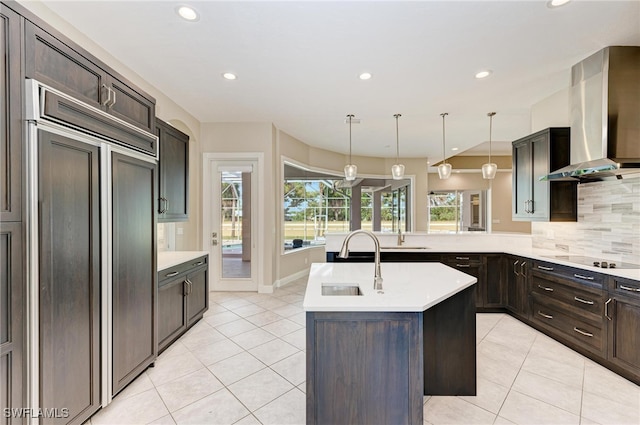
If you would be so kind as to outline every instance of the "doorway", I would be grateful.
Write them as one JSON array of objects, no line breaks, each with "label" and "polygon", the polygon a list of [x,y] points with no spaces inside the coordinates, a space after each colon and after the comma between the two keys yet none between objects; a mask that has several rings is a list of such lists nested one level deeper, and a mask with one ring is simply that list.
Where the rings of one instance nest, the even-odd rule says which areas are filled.
[{"label": "doorway", "polygon": [[261,158],[255,154],[247,156],[240,154],[204,154],[203,205],[203,249],[209,252],[210,262],[209,275],[212,291],[257,291],[259,286],[259,266],[262,262],[258,239],[261,230],[260,215],[262,201],[259,192]]}]

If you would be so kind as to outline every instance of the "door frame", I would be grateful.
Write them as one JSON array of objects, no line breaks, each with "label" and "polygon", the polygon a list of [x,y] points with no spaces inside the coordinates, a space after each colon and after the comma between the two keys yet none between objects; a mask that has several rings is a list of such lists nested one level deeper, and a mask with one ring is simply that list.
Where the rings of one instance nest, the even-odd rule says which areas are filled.
[{"label": "door frame", "polygon": [[[257,200],[254,211],[258,213],[252,214],[255,218],[252,224],[252,239],[256,246],[256,258],[251,260],[256,262],[255,266],[256,274],[252,277],[256,285],[257,292],[264,292],[264,279],[265,239],[264,235],[265,223],[264,215],[259,212],[264,211],[265,203],[264,152],[246,152],[222,153],[204,152],[203,156],[202,177],[202,250],[210,253],[211,241],[211,233],[213,229],[211,214],[208,208],[213,203],[212,194],[211,176],[214,171],[213,166],[216,161],[250,161],[255,162],[256,168],[253,173],[252,186],[251,190],[256,192]],[[214,284],[219,278],[220,269],[211,257],[209,271],[210,288],[214,288]]]}]

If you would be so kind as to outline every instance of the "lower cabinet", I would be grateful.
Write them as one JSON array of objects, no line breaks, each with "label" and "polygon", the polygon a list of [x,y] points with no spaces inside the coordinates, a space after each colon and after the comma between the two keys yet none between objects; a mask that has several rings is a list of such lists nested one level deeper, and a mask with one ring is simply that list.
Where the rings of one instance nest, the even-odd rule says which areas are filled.
[{"label": "lower cabinet", "polygon": [[610,285],[604,313],[608,328],[608,351],[607,359],[616,366],[638,377],[637,383],[640,377],[640,282],[621,278],[611,278]]},{"label": "lower cabinet", "polygon": [[528,259],[514,256],[506,256],[505,303],[508,310],[515,315],[521,318],[527,318],[529,310],[528,295],[529,288],[528,281]]},{"label": "lower cabinet", "polygon": [[158,272],[159,287],[158,292],[158,329],[159,351],[164,350],[190,327],[203,317],[204,312],[208,309],[208,294],[209,290],[208,275],[208,256],[203,256]]},{"label": "lower cabinet", "polygon": [[486,281],[484,278],[484,271],[483,256],[479,254],[457,253],[459,254],[446,254],[442,256],[442,263],[457,269],[478,279],[476,286],[476,307],[481,309],[484,305],[484,301],[486,290]]}]

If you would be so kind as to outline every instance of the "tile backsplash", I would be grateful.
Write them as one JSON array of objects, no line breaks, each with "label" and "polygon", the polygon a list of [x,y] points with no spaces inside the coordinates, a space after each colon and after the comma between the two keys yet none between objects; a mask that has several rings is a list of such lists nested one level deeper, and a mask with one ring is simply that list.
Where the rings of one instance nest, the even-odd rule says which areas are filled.
[{"label": "tile backsplash", "polygon": [[640,175],[633,174],[633,178],[578,184],[578,222],[532,222],[532,247],[550,249],[574,255],[582,255],[614,261],[640,264]]}]

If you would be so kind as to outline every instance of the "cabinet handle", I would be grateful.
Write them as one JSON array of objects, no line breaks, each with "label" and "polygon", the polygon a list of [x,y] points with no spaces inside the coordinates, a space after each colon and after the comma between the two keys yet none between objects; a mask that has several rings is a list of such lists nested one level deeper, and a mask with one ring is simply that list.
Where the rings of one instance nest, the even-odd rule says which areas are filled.
[{"label": "cabinet handle", "polygon": [[574,277],[586,280],[594,280],[594,277],[590,276],[586,276],[578,274],[574,274]]},{"label": "cabinet handle", "polygon": [[110,103],[109,107],[113,106],[116,102],[116,93],[113,89],[109,88],[109,90],[112,94],[111,105]]},{"label": "cabinet handle", "polygon": [[593,305],[594,303],[594,301],[588,300],[583,299],[576,296],[574,296],[574,300],[585,304]]},{"label": "cabinet handle", "polygon": [[524,273],[524,268],[526,264],[527,263],[523,261],[520,265],[520,274],[524,276],[525,272]]},{"label": "cabinet handle", "polygon": [[589,337],[593,337],[593,334],[582,330],[576,327],[574,327],[573,330],[578,333],[585,336]]},{"label": "cabinet handle", "polygon": [[192,290],[193,286],[193,284],[188,278],[187,280],[189,291],[189,296],[192,293],[193,289]]},{"label": "cabinet handle", "polygon": [[468,268],[471,266],[467,264],[456,264],[456,267],[464,268]]},{"label": "cabinet handle", "polygon": [[625,290],[635,292],[640,292],[640,288],[635,288],[623,285],[619,285],[619,288]]},{"label": "cabinet handle", "polygon": [[203,261],[199,261],[199,262],[193,264],[192,266],[199,266],[205,263]]},{"label": "cabinet handle", "polygon": [[604,313],[605,317],[609,320],[612,320],[612,317],[609,316],[608,307],[612,300],[612,298],[610,298],[604,303],[605,309]]},{"label": "cabinet handle", "polygon": [[549,267],[538,265],[537,268],[541,270],[548,271],[553,271],[554,269],[553,267]]},{"label": "cabinet handle", "polygon": [[553,319],[553,316],[552,315],[548,315],[543,313],[540,311],[538,311],[538,314],[543,317],[549,319]]},{"label": "cabinet handle", "polygon": [[554,290],[553,288],[549,287],[545,287],[538,284],[538,288],[545,290],[543,291],[553,292]]},{"label": "cabinet handle", "polygon": [[530,212],[528,208],[528,205],[529,201],[527,200],[525,201],[524,202],[524,210],[527,214],[528,213]]},{"label": "cabinet handle", "polygon": [[179,275],[179,271],[175,271],[170,273],[169,273],[164,276],[168,277],[172,277],[177,275],[178,273]]},{"label": "cabinet handle", "polygon": [[517,271],[516,266],[518,265],[519,261],[520,260],[518,260],[514,262],[513,267],[514,267],[513,272],[517,277],[520,274]]},{"label": "cabinet handle", "polygon": [[456,257],[456,260],[469,260],[469,257]]},{"label": "cabinet handle", "polygon": [[535,211],[534,205],[534,201],[533,200],[529,200],[531,206],[530,207],[529,211],[530,213],[534,213]]},{"label": "cabinet handle", "polygon": [[109,87],[105,84],[102,84],[102,86],[103,94],[106,90],[106,99],[104,99],[104,93],[102,97],[103,97],[102,105],[105,106],[109,107],[110,106],[111,96],[111,91]]},{"label": "cabinet handle", "polygon": [[189,294],[189,287],[188,282],[189,281],[185,280],[183,282],[183,294],[184,296],[188,296]]}]

